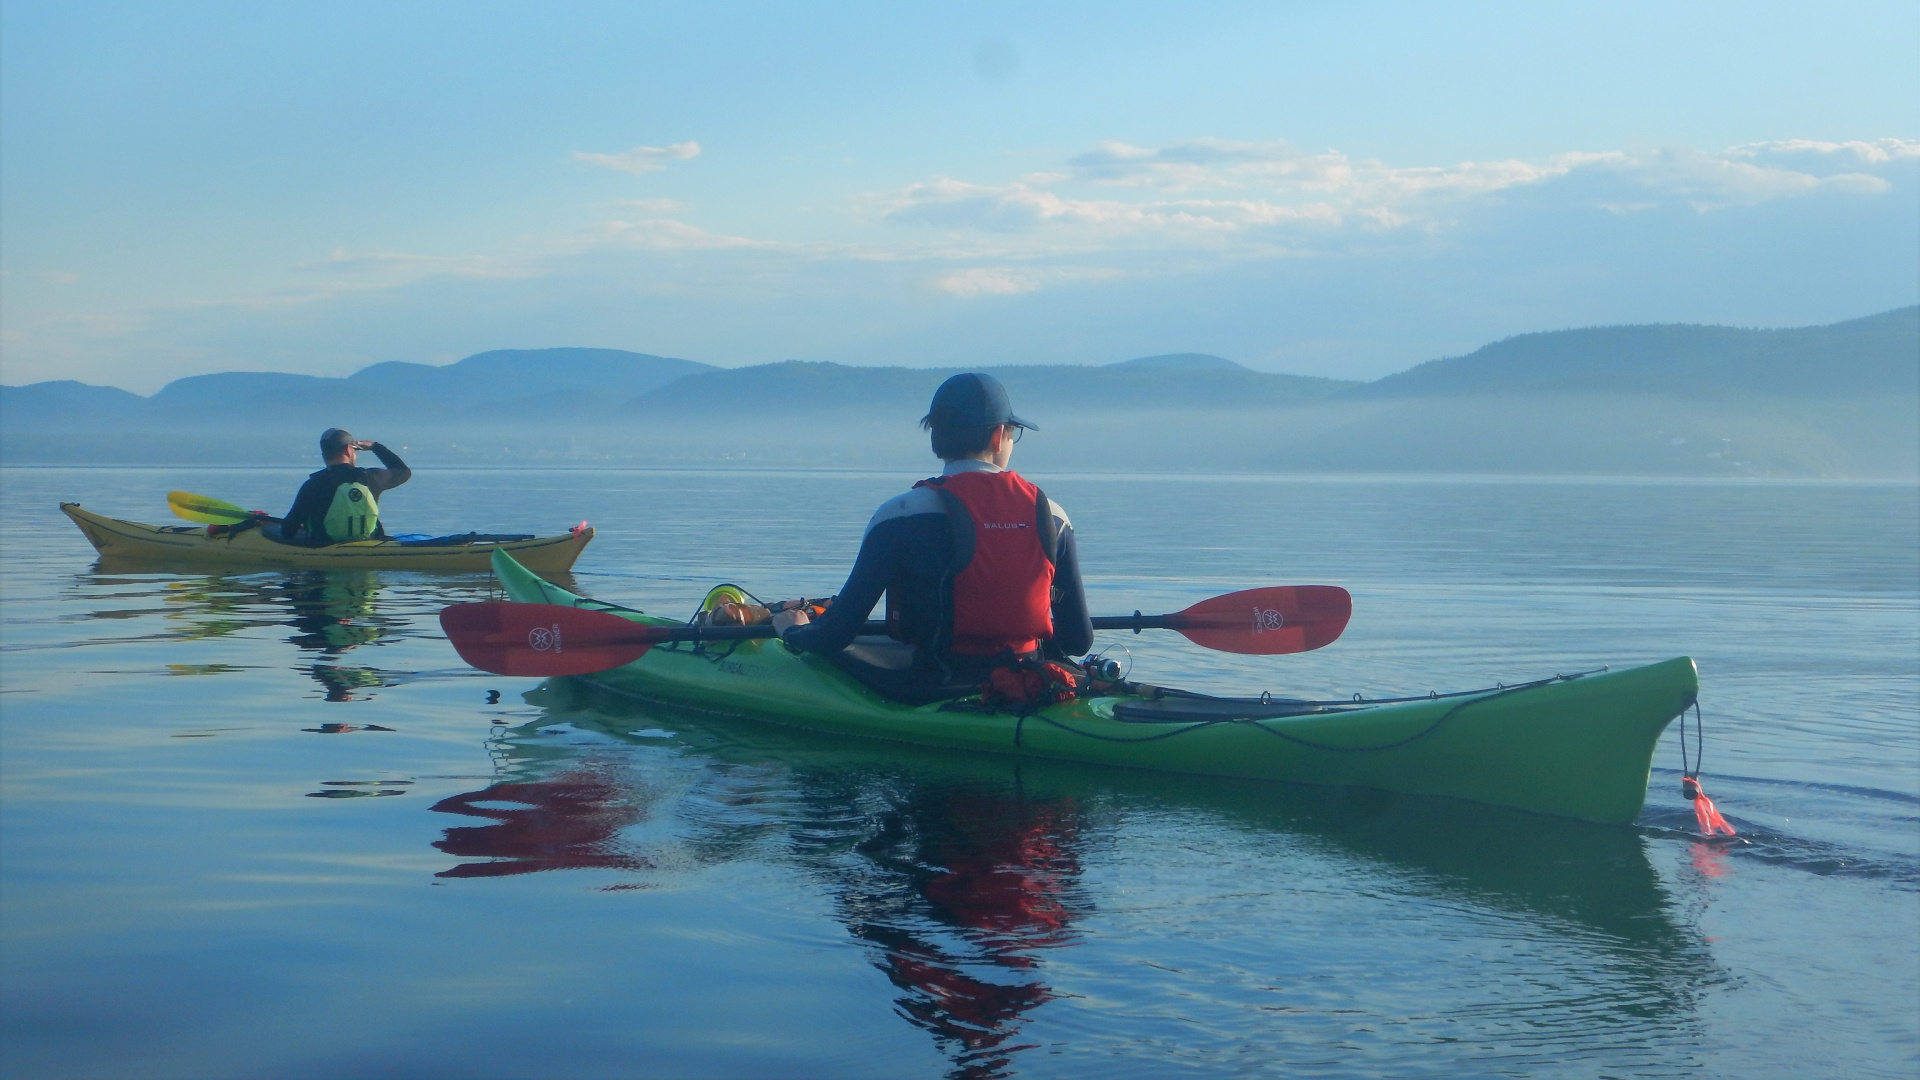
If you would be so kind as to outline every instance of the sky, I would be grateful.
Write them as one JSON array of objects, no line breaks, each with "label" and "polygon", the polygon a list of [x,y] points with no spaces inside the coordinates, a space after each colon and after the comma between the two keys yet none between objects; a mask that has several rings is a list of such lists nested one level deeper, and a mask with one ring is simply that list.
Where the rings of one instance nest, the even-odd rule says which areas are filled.
[{"label": "sky", "polygon": [[604,346],[733,366],[795,359],[918,366],[1107,362],[1169,352],[1213,352],[1258,369],[1367,380],[1522,332],[1657,321],[1781,327],[1838,321],[1920,301],[1920,4],[1657,2],[871,3],[199,3],[0,0],[0,382],[76,379],[149,393],[175,377],[233,369],[340,375],[386,360],[443,363],[497,347]]}]

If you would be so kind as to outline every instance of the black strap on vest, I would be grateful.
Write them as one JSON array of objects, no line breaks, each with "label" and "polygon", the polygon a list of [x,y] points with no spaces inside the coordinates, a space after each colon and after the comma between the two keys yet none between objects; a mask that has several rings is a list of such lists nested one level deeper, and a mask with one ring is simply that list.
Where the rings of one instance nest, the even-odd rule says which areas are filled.
[{"label": "black strap on vest", "polygon": [[1050,563],[1057,565],[1057,559],[1060,534],[1054,517],[1051,513],[1051,500],[1036,485],[1036,522],[1037,534],[1044,554]]},{"label": "black strap on vest", "polygon": [[951,541],[948,577],[956,577],[969,566],[975,553],[976,533],[972,517],[964,503],[952,492],[937,484],[932,487],[940,498],[948,522]]}]

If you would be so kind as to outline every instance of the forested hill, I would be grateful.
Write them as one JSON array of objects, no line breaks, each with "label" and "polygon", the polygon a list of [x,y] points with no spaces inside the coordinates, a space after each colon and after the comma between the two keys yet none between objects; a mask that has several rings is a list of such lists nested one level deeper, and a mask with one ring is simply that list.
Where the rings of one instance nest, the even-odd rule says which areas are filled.
[{"label": "forested hill", "polygon": [[[1221,356],[1175,352],[1096,366],[986,366],[1006,383],[1021,414],[1039,424],[1045,437],[1027,441],[1022,460],[1037,468],[1890,476],[1920,475],[1920,306],[1824,326],[1769,331],[1708,326],[1625,326],[1521,335],[1368,383],[1253,371]],[[391,361],[342,378],[235,371],[176,380],[151,397],[68,381],[0,388],[0,459],[10,463],[308,463],[318,431],[333,425],[409,448],[409,462],[744,463],[918,468],[928,449],[915,424],[947,370],[792,361],[729,369],[688,360],[606,349],[558,348],[485,352],[442,367]]]},{"label": "forested hill", "polygon": [[202,416],[208,412],[307,418],[310,422],[338,413],[438,420],[528,408],[528,403],[554,400],[585,402],[590,410],[608,401],[625,401],[686,376],[720,369],[693,361],[609,349],[556,348],[533,350],[499,350],[477,354],[443,367],[404,362],[377,363],[342,379],[281,373],[231,372],[184,378],[167,384],[149,400],[157,414]]},{"label": "forested hill", "polygon": [[1693,325],[1616,326],[1519,335],[1487,346],[1465,356],[1431,361],[1352,391],[1359,398],[1587,391],[1680,394],[1738,394],[1822,397],[1920,393],[1920,305],[1824,326],[1765,330]]},{"label": "forested hill", "polygon": [[[1255,405],[1295,405],[1325,399],[1363,384],[1357,382],[1256,372],[1224,360],[1204,367],[1131,361],[1097,367],[1071,366],[979,367],[1002,380],[1021,413],[1044,425],[1043,413],[1088,410],[1134,412],[1161,409],[1206,409]],[[961,369],[851,367],[831,363],[792,361],[746,368],[713,370],[684,378],[637,397],[628,407],[632,415],[645,416],[738,409],[751,413],[804,413],[855,408],[920,416],[938,383]]]}]

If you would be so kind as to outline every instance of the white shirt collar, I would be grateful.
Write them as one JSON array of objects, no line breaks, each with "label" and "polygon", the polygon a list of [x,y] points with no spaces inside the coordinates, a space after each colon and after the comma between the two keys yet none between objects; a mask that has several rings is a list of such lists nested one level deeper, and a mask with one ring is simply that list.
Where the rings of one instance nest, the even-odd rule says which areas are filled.
[{"label": "white shirt collar", "polygon": [[962,458],[946,462],[942,471],[942,476],[947,476],[970,472],[982,472],[997,473],[1005,471],[993,463],[971,458]]}]

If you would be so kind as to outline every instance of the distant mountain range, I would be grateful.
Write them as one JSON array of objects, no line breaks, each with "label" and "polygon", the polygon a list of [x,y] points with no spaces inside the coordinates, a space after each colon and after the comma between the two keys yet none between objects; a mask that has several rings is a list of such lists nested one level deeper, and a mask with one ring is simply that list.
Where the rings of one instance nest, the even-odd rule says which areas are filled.
[{"label": "distant mountain range", "polygon": [[[1259,372],[1211,354],[1167,354],[1096,366],[989,367],[1048,436],[1036,457],[1066,467],[1831,475],[1911,475],[1920,463],[1920,306],[1824,326],[1776,330],[1677,325],[1606,327],[1521,335],[1368,383]],[[306,461],[319,430],[334,425],[409,446],[417,464],[533,457],[544,461],[903,465],[926,455],[915,423],[947,369],[857,367],[799,360],[730,370],[689,360],[606,349],[559,348],[485,352],[443,367],[390,361],[338,378],[232,371],[175,380],[150,397],[68,381],[0,387],[0,461],[85,463],[205,461],[205,440],[189,455],[179,449],[182,432],[215,433],[236,462]]]},{"label": "distant mountain range", "polygon": [[1432,361],[1372,383],[1355,393],[1363,397],[1588,391],[1704,395],[1736,394],[1834,396],[1920,393],[1920,305],[1824,326],[1767,330],[1691,325],[1618,326],[1520,335],[1484,347],[1466,356]]},{"label": "distant mountain range", "polygon": [[436,420],[525,411],[529,399],[598,405],[628,401],[690,375],[723,370],[697,362],[608,349],[555,348],[539,350],[500,350],[477,354],[443,367],[395,361],[373,365],[342,379],[266,372],[232,372],[194,376],[171,381],[149,399],[115,388],[64,381],[0,388],[0,406],[9,425],[16,420],[38,431],[90,426],[94,418],[172,426],[204,426],[209,415],[300,417],[321,423],[328,416],[372,416]]}]

